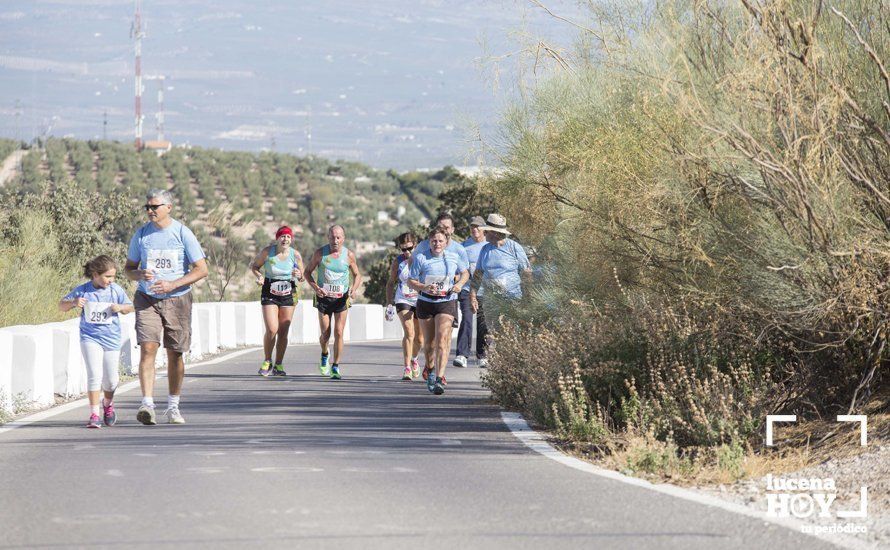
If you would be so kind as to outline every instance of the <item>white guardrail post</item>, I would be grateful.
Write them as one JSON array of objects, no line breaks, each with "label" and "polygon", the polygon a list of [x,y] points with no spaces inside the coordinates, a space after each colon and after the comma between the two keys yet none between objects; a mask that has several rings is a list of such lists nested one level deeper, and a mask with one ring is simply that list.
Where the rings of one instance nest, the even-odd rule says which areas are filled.
[{"label": "white guardrail post", "polygon": [[71,319],[63,322],[46,324],[53,330],[53,354],[54,392],[65,397],[80,395],[87,391],[86,371],[80,347],[79,319]]},{"label": "white guardrail post", "polygon": [[[0,328],[0,408],[11,412],[15,405],[45,406],[53,404],[55,394],[66,396],[80,395],[86,391],[86,375],[80,348],[79,319],[72,319],[62,322]],[[265,330],[259,302],[194,303],[192,318],[192,341],[189,360],[215,353],[220,349],[262,345]],[[384,322],[384,307],[372,304],[356,304],[350,310],[345,332],[345,341],[367,341],[402,338],[399,321]],[[289,341],[293,344],[315,344],[319,337],[318,315],[310,300],[301,300],[297,303]],[[130,374],[138,372],[140,355],[135,332],[135,314],[120,315],[122,335],[121,364]],[[162,346],[157,353],[157,366],[166,365],[166,350]]]},{"label": "white guardrail post", "polygon": [[24,405],[45,406],[54,404],[54,342],[53,329],[48,325],[11,326],[4,329],[12,335],[11,356],[11,391],[13,399],[19,401]]},{"label": "white guardrail post", "polygon": [[0,330],[0,412],[12,413],[13,409],[13,395],[11,390],[12,376],[12,336],[11,332],[4,330]]}]

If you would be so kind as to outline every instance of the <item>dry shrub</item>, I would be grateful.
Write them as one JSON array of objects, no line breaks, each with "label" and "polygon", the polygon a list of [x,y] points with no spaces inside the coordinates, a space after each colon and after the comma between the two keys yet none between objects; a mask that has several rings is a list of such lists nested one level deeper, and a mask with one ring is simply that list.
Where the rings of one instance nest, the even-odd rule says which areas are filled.
[{"label": "dry shrub", "polygon": [[[518,233],[541,245],[542,259],[555,274],[548,289],[528,291],[526,301],[513,308],[514,320],[500,326],[487,382],[500,402],[520,409],[549,426],[568,422],[571,409],[561,408],[558,380],[577,365],[592,404],[604,407],[606,425],[617,435],[630,428],[681,448],[749,446],[767,412],[784,412],[816,417],[861,410],[864,401],[887,385],[890,281],[890,75],[890,14],[885,1],[842,0],[832,3],[786,0],[774,2],[684,0],[617,8],[592,2],[593,17],[581,25],[583,37],[554,64],[555,70],[503,116],[503,172],[485,184],[516,221]],[[552,301],[551,312],[539,306],[542,296]]]}]

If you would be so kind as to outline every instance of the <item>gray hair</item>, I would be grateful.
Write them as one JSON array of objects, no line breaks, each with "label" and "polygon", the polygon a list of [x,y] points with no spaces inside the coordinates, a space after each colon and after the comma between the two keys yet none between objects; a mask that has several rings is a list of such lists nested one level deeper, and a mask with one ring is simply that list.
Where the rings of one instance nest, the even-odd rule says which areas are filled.
[{"label": "gray hair", "polygon": [[165,204],[173,205],[173,196],[171,192],[167,190],[156,188],[149,190],[146,194],[146,200],[150,200],[155,198],[159,198],[163,200]]},{"label": "gray hair", "polygon": [[345,238],[345,230],[342,225],[337,224],[333,224],[335,225],[330,226],[328,230],[328,235],[332,235],[335,229],[339,228],[343,233]]}]

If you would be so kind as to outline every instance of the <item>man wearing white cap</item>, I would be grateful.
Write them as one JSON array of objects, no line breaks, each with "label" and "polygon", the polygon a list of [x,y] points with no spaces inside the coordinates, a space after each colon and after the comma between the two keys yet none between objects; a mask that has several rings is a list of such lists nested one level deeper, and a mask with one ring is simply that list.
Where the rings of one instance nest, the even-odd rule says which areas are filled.
[{"label": "man wearing white cap", "polygon": [[477,315],[477,336],[483,343],[483,355],[478,364],[483,368],[487,366],[487,360],[484,356],[487,345],[486,338],[488,330],[481,306],[484,294],[496,294],[513,299],[522,298],[521,275],[531,276],[531,266],[525,251],[521,245],[507,237],[511,235],[504,217],[493,212],[487,217],[485,225],[481,227],[488,243],[480,251],[471,284],[470,299],[472,309]]},{"label": "man wearing white cap", "polygon": [[[461,314],[461,319],[458,331],[456,355],[453,365],[457,367],[467,368],[468,358],[471,354],[474,316],[469,297],[469,284],[459,295],[459,303]],[[472,278],[479,255],[482,249],[487,243],[482,227],[485,226],[485,220],[480,216],[473,216],[469,223],[471,236],[462,243],[468,257],[470,276]],[[483,341],[477,334],[476,345],[476,358],[481,360],[484,356]]]}]

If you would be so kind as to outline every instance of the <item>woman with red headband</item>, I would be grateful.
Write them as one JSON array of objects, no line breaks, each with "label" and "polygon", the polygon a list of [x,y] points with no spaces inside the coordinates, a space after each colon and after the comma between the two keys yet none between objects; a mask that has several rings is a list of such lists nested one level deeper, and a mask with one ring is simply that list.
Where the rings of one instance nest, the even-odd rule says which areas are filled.
[{"label": "woman with red headband", "polygon": [[[259,370],[259,375],[266,376],[272,374],[278,376],[287,375],[282,364],[288,342],[288,335],[294,312],[294,291],[295,281],[303,281],[303,263],[300,253],[293,248],[293,230],[287,226],[281,226],[276,233],[276,243],[262,249],[251,264],[251,270],[255,277],[258,285],[262,286],[261,302],[265,326],[264,347],[265,359]],[[276,355],[274,365],[272,361],[272,352],[274,348]]]}]

